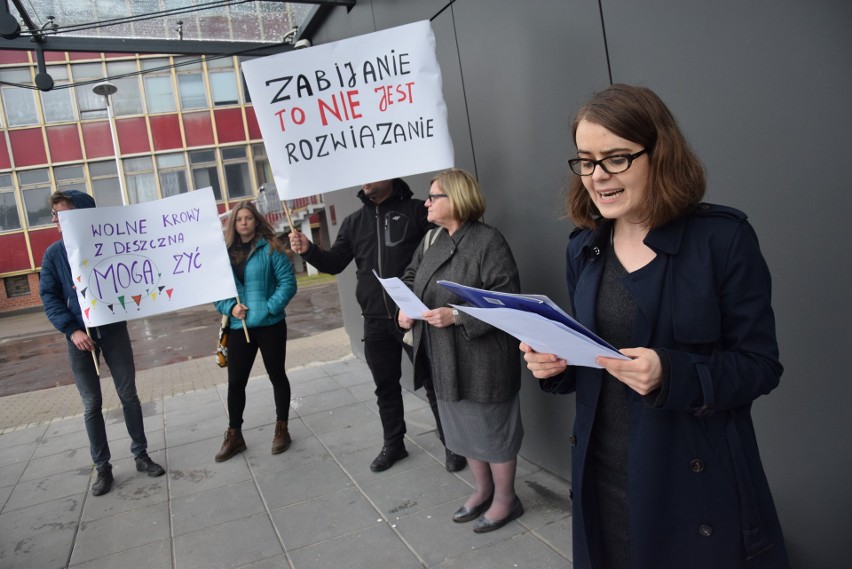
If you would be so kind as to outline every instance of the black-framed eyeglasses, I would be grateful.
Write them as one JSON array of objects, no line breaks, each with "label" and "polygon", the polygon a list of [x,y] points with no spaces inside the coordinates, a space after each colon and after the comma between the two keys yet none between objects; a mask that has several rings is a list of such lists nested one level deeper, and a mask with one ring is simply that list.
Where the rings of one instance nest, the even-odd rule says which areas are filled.
[{"label": "black-framed eyeglasses", "polygon": [[434,194],[430,193],[426,195],[428,196],[426,201],[434,201],[437,199],[442,198],[446,198],[449,196],[446,194],[440,193],[436,193]]},{"label": "black-framed eyeglasses", "polygon": [[596,166],[600,165],[603,170],[609,174],[618,174],[627,171],[631,166],[633,161],[642,155],[647,153],[647,149],[643,149],[633,154],[626,154],[609,156],[599,160],[595,160],[583,158],[576,158],[568,161],[570,167],[574,173],[580,176],[589,176],[593,174]]}]

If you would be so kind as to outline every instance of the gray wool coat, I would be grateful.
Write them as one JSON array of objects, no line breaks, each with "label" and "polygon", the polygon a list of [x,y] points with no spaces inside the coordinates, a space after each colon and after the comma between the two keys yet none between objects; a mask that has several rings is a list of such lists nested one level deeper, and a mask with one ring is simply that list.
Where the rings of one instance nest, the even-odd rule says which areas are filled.
[{"label": "gray wool coat", "polygon": [[[416,320],[413,329],[415,382],[429,372],[430,363],[436,398],[446,401],[470,400],[482,403],[495,403],[509,401],[520,390],[520,354],[517,340],[492,326],[460,312],[456,325],[440,328],[429,326],[423,321]],[[446,280],[483,289],[516,293],[520,291],[518,270],[509,246],[498,230],[481,222],[467,222],[451,236],[443,229],[432,245],[424,252],[423,244],[418,248],[402,279],[430,309],[456,304],[464,304],[459,297],[435,281]],[[423,360],[428,357],[423,335],[427,327],[432,358],[428,363]]]}]

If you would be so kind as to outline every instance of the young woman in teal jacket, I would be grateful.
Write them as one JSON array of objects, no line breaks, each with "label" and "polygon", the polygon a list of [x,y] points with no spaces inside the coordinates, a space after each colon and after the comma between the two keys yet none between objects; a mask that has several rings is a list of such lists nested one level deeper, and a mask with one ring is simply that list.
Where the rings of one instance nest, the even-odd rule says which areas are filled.
[{"label": "young woman in teal jacket", "polygon": [[[241,430],[246,399],[245,390],[254,361],[259,349],[273,389],[276,411],[276,421],[271,453],[276,454],[286,451],[291,441],[288,429],[289,409],[291,390],[285,367],[287,333],[285,308],[296,292],[297,287],[293,268],[281,242],[276,238],[272,227],[249,200],[238,202],[232,210],[228,220],[225,237],[239,298],[224,299],[215,303],[219,312],[230,317],[230,334],[228,350],[228,401],[229,423],[222,446],[214,460],[221,463],[247,448]],[[248,342],[243,329],[244,323],[248,333]]]}]

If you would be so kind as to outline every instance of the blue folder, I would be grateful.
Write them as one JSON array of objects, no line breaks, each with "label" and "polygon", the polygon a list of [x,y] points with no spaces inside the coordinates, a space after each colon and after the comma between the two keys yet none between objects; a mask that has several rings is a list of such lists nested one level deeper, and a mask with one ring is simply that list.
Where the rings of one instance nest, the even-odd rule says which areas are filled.
[{"label": "blue folder", "polygon": [[558,322],[583,335],[601,345],[618,352],[618,350],[559,308],[551,299],[543,295],[527,295],[485,290],[463,285],[445,280],[438,280],[437,283],[447,288],[471,305],[480,308],[491,308],[500,307],[535,313],[553,321]]}]

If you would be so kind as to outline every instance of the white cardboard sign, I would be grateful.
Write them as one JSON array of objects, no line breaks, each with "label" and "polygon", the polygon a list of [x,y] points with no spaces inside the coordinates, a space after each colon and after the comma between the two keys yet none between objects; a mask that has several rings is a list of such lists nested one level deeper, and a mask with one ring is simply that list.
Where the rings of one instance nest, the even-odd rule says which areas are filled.
[{"label": "white cardboard sign", "polygon": [[135,205],[67,210],[58,214],[72,275],[85,321],[89,327],[153,315],[236,296],[236,289],[212,190],[207,188],[159,200]]},{"label": "white cardboard sign", "polygon": [[453,147],[447,124],[447,110],[443,99],[441,74],[435,52],[435,38],[428,20],[348,39],[243,62],[242,67],[261,130],[278,192],[282,199],[293,199],[381,180],[453,167]]}]

